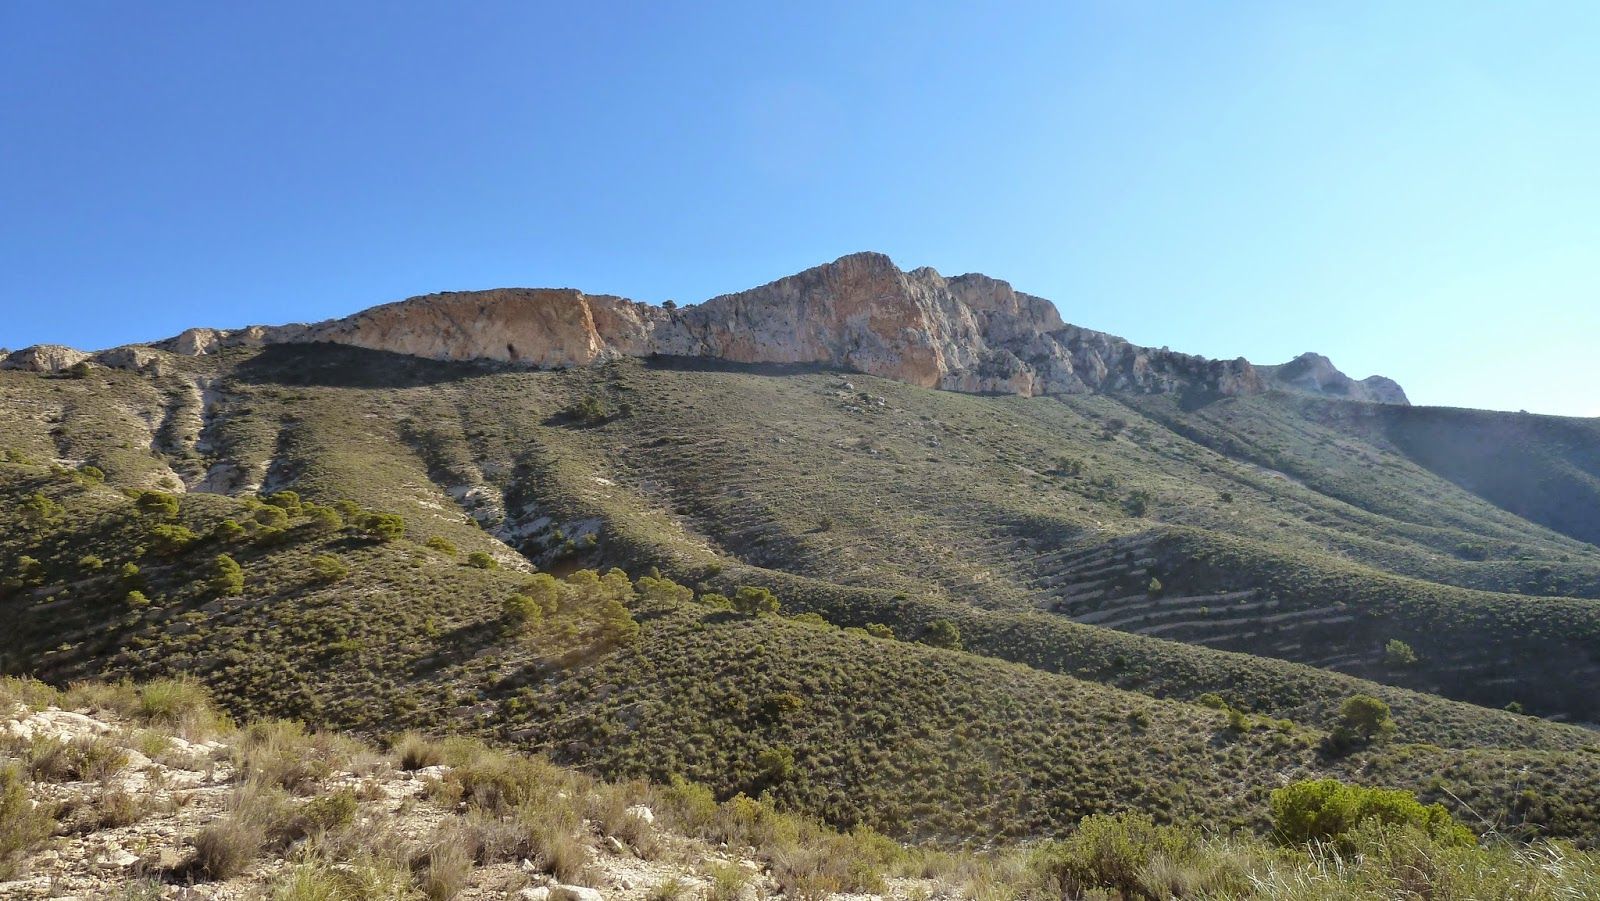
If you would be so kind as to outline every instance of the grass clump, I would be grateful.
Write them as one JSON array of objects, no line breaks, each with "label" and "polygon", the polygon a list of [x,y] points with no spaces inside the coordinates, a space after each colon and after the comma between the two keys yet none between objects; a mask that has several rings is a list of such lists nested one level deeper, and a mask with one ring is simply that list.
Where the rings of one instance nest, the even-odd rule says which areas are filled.
[{"label": "grass clump", "polygon": [[0,881],[7,880],[19,875],[23,858],[51,835],[55,827],[54,808],[48,805],[34,805],[28,793],[28,776],[16,762],[0,761]]}]

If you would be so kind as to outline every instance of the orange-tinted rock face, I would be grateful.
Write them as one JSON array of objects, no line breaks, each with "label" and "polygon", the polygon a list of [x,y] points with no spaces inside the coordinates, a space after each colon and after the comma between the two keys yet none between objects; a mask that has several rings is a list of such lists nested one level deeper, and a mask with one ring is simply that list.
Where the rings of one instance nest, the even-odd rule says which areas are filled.
[{"label": "orange-tinted rock face", "polygon": [[746,363],[804,363],[849,369],[921,386],[968,392],[1030,395],[1115,390],[1151,392],[1197,388],[1231,395],[1261,390],[1261,381],[1248,362],[1212,360],[1134,346],[1121,339],[1063,324],[1053,304],[981,274],[946,278],[928,267],[904,273],[882,254],[854,254],[760,287],[672,311],[611,296],[589,295],[570,289],[507,289],[430,295],[379,306],[345,318],[307,326],[254,327],[232,333],[195,329],[163,344],[168,351],[203,354],[231,344],[331,342],[443,360],[490,360],[537,367],[586,365],[621,356],[664,355],[709,358]]}]

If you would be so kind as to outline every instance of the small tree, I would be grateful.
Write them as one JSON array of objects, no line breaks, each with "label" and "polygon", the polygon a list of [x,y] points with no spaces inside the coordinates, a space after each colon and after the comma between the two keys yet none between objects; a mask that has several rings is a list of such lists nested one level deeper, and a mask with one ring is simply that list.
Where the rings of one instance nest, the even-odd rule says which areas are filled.
[{"label": "small tree", "polygon": [[1380,699],[1367,695],[1358,694],[1346,699],[1341,708],[1341,725],[1362,738],[1369,740],[1392,733],[1395,729],[1387,703]]},{"label": "small tree", "polygon": [[930,623],[921,638],[922,642],[931,646],[955,650],[963,649],[962,637],[956,624],[946,619],[938,619]]},{"label": "small tree", "polygon": [[360,524],[362,531],[370,537],[386,543],[399,540],[405,536],[405,520],[400,515],[391,513],[366,513],[361,517]]},{"label": "small tree", "polygon": [[137,496],[135,503],[138,510],[142,515],[160,519],[171,519],[179,513],[179,499],[174,495],[158,491],[142,491]]},{"label": "small tree", "polygon": [[162,523],[155,526],[150,530],[149,541],[157,554],[164,556],[176,556],[182,553],[198,540],[198,536],[191,529],[179,524]]},{"label": "small tree", "polygon": [[318,582],[329,583],[336,582],[346,577],[349,572],[348,567],[337,557],[332,554],[322,553],[312,557],[310,562],[313,579]]},{"label": "small tree", "polygon": [[316,532],[325,534],[340,531],[345,527],[345,521],[342,515],[335,509],[329,506],[313,504],[308,504],[303,507],[303,513],[309,517],[311,529]]},{"label": "small tree", "polygon": [[545,616],[545,611],[533,598],[525,594],[513,594],[502,603],[502,614],[510,625],[519,627],[542,622]]},{"label": "small tree", "polygon": [[1385,649],[1385,660],[1390,667],[1407,667],[1418,663],[1418,657],[1412,648],[1405,642],[1397,639],[1390,639],[1387,643]]},{"label": "small tree", "polygon": [[1147,595],[1152,598],[1158,598],[1163,594],[1164,588],[1163,584],[1157,577],[1152,577],[1149,581],[1147,588]]},{"label": "small tree", "polygon": [[768,747],[757,754],[755,763],[765,781],[775,783],[787,780],[793,773],[795,762],[793,750],[783,746]]},{"label": "small tree", "polygon": [[740,586],[731,600],[733,609],[737,612],[749,615],[776,614],[780,608],[780,602],[771,590],[763,587],[747,586]]},{"label": "small tree", "polygon": [[76,379],[83,379],[88,377],[91,372],[91,365],[86,361],[80,361],[67,368],[66,373],[69,378]]},{"label": "small tree", "polygon": [[244,578],[242,567],[230,555],[220,554],[214,559],[213,570],[209,583],[213,591],[222,596],[235,596],[243,594]]},{"label": "small tree", "polygon": [[1348,785],[1333,778],[1298,782],[1273,791],[1270,797],[1274,836],[1283,843],[1331,842],[1347,853],[1354,849],[1348,837],[1362,822],[1375,821],[1388,825],[1413,827],[1446,845],[1470,845],[1476,840],[1471,832],[1456,822],[1441,804],[1423,806],[1411,792]]},{"label": "small tree", "polygon": [[227,543],[235,542],[244,538],[247,530],[238,522],[232,519],[225,519],[216,526],[213,532],[213,537],[222,542]]},{"label": "small tree", "polygon": [[35,524],[42,524],[54,521],[62,515],[63,507],[42,493],[34,492],[23,502],[23,510],[26,517]]},{"label": "small tree", "polygon": [[150,602],[147,596],[141,591],[136,589],[128,592],[125,599],[128,606],[134,609],[141,609],[149,606]]},{"label": "small tree", "polygon": [[265,498],[266,503],[281,509],[289,516],[299,516],[302,511],[302,501],[298,493],[290,490],[284,490],[271,494]]}]

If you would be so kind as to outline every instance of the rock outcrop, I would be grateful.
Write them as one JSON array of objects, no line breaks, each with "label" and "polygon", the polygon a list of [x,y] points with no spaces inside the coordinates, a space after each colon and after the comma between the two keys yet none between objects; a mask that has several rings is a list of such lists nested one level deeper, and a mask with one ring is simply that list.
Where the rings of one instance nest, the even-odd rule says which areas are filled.
[{"label": "rock outcrop", "polygon": [[62,372],[87,359],[89,354],[66,346],[49,344],[40,344],[14,351],[0,360],[0,368],[38,372]]},{"label": "rock outcrop", "polygon": [[931,388],[1024,396],[1112,391],[1146,393],[1196,391],[1223,396],[1251,394],[1273,387],[1390,403],[1405,403],[1403,391],[1386,379],[1353,380],[1299,372],[1297,363],[1271,369],[1272,379],[1244,359],[1218,360],[1135,345],[1118,337],[1064,323],[1050,301],[1018,291],[1004,281],[977,274],[946,277],[929,267],[903,272],[885,255],[860,252],[747,291],[720,296],[694,306],[672,309],[569,289],[505,289],[428,295],[375,307],[345,318],[309,325],[255,326],[235,331],[194,328],[154,346],[178,354],[201,355],[229,346],[329,342],[443,360],[483,360],[535,367],[582,366],[620,357],[672,356],[755,364],[803,364],[848,369]]},{"label": "rock outcrop", "polygon": [[1271,386],[1286,390],[1301,393],[1396,405],[1409,405],[1409,400],[1399,384],[1382,376],[1372,376],[1362,380],[1356,380],[1337,369],[1327,357],[1308,351],[1283,365],[1257,367]]}]

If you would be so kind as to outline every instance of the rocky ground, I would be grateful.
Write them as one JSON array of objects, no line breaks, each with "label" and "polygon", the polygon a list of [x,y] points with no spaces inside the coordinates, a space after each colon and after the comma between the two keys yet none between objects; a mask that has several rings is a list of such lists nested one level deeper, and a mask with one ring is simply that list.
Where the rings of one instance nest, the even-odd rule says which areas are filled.
[{"label": "rocky ground", "polygon": [[[448,889],[422,882],[381,891],[381,879],[365,872],[358,856],[363,840],[373,847],[425,849],[453,824],[466,823],[467,802],[435,797],[452,770],[442,764],[406,770],[396,761],[371,752],[349,755],[344,764],[300,791],[302,809],[319,799],[348,794],[358,799],[344,842],[358,850],[353,863],[334,863],[323,869],[350,877],[347,889],[329,894],[312,885],[308,860],[328,860],[315,851],[320,835],[302,836],[278,851],[268,848],[227,878],[209,878],[197,865],[197,836],[236,812],[250,760],[241,758],[232,733],[198,740],[121,721],[106,713],[13,705],[0,719],[0,743],[9,757],[28,762],[34,776],[27,782],[30,805],[55,812],[55,834],[23,856],[11,879],[0,883],[0,898],[193,899],[404,897],[507,898],[535,901],[578,901],[710,899],[725,901],[782,895],[782,888],[757,852],[679,835],[660,827],[649,806],[631,805],[624,815],[635,822],[626,831],[639,849],[585,818],[578,837],[588,862],[568,885],[549,873],[547,862],[523,859],[470,863]],[[900,878],[885,883],[888,897],[925,898],[939,894],[937,883]],[[876,896],[832,894],[837,898]]]}]

